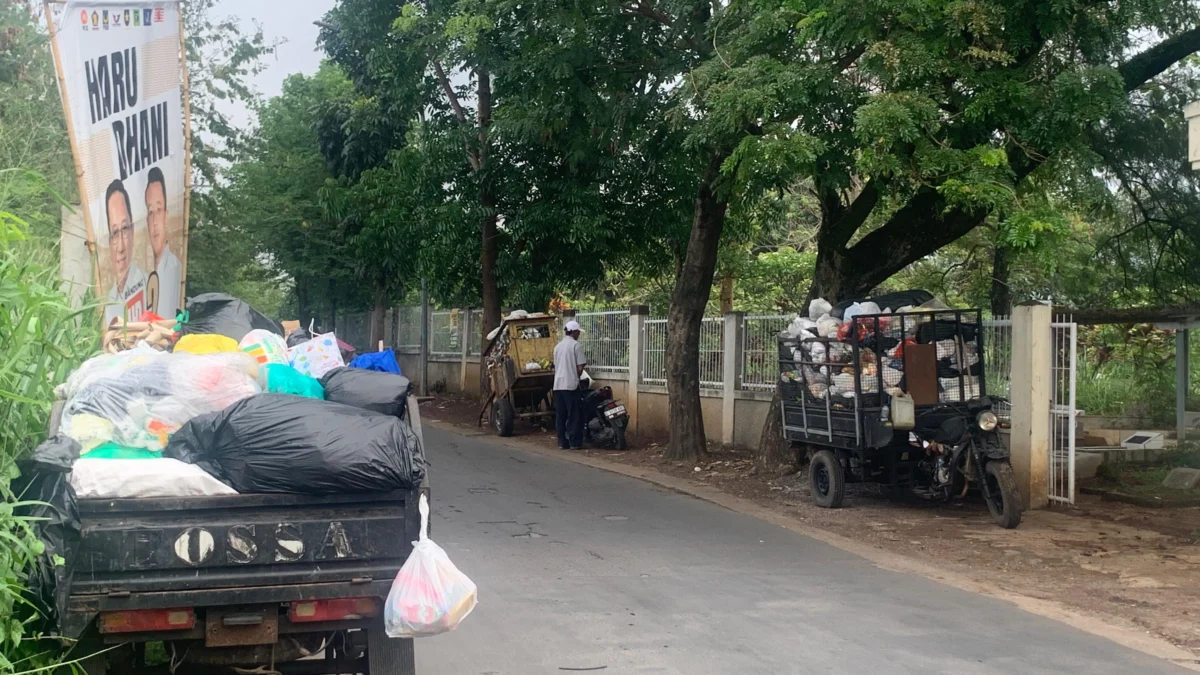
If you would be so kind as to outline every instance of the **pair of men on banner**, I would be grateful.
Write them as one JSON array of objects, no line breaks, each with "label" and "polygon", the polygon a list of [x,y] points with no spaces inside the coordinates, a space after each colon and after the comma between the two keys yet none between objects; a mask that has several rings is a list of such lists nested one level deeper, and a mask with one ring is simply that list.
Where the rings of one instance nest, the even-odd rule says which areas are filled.
[{"label": "pair of men on banner", "polygon": [[105,197],[110,260],[115,282],[107,297],[105,312],[105,326],[111,326],[114,320],[136,321],[146,310],[167,318],[173,318],[181,307],[182,262],[169,247],[167,228],[168,217],[165,178],[161,169],[154,167],[149,170],[144,197],[147,217],[148,244],[151,250],[154,268],[149,276],[143,273],[134,259],[134,223],[131,197],[120,180],[114,180],[108,187]]}]

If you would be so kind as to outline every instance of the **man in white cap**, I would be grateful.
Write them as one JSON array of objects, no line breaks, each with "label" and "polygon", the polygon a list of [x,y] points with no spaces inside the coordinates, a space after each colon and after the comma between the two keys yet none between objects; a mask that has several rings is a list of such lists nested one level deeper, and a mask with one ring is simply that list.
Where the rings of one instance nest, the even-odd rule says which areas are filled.
[{"label": "man in white cap", "polygon": [[558,438],[558,444],[561,449],[582,449],[583,417],[581,407],[582,392],[579,390],[580,378],[586,365],[586,359],[583,348],[578,339],[582,331],[578,322],[569,319],[564,326],[566,334],[554,350],[554,367],[553,396],[556,413],[556,426]]}]

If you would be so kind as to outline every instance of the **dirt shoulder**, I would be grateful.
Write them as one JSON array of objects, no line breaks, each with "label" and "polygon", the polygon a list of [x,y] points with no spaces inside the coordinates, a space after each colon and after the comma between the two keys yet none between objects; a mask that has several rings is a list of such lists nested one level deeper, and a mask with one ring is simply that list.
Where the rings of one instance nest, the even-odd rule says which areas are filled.
[{"label": "dirt shoulder", "polygon": [[[749,452],[715,449],[697,466],[665,461],[660,439],[632,439],[633,450],[622,452],[597,450],[569,453],[557,450],[553,434],[522,424],[513,438],[498,440],[539,452],[568,456],[574,461],[640,478],[703,498],[825,541],[868,558],[884,567],[921,574],[969,590],[986,593],[1130,646],[1200,670],[1200,508],[1153,509],[1108,502],[1084,494],[1077,506],[1028,512],[1020,528],[1009,531],[994,526],[982,502],[934,505],[919,501],[891,502],[870,486],[849,486],[845,509],[819,509],[811,503],[806,474],[762,475],[755,472]],[[454,426],[469,433],[490,434],[490,427],[476,427],[479,401],[444,394],[421,408],[426,421]]]}]

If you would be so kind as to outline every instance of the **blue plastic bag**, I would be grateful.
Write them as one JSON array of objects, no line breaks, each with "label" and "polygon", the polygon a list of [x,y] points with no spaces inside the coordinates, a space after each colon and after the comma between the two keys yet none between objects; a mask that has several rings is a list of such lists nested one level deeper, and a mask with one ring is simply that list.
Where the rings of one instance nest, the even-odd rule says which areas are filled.
[{"label": "blue plastic bag", "polygon": [[349,367],[380,372],[402,375],[398,362],[392,349],[388,348],[380,352],[364,354],[358,356],[349,363]]}]

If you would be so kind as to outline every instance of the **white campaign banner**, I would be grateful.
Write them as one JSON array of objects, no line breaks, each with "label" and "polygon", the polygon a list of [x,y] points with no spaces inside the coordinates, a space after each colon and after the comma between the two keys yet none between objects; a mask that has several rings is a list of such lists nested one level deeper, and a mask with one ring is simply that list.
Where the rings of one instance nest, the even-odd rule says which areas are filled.
[{"label": "white campaign banner", "polygon": [[145,310],[171,319],[182,306],[186,266],[186,163],[184,106],[184,72],[178,1],[68,0],[62,13],[53,17],[54,52],[63,85],[61,92],[68,115],[72,145],[81,173],[79,184],[89,238],[96,244],[96,295],[105,301],[104,322],[107,327],[118,318],[136,322]]}]

